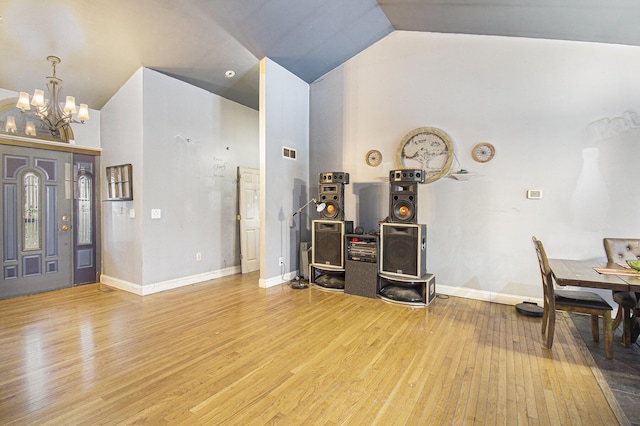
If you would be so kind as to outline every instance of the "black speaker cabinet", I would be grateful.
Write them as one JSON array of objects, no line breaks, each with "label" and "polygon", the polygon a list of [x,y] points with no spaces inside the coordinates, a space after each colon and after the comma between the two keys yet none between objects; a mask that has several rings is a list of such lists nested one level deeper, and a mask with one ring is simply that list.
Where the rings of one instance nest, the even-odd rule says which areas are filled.
[{"label": "black speaker cabinet", "polygon": [[318,184],[332,183],[349,184],[349,173],[341,172],[320,172]]},{"label": "black speaker cabinet", "polygon": [[326,204],[324,210],[318,213],[320,219],[344,221],[344,185],[349,183],[349,174],[344,172],[321,172],[318,177],[319,189],[319,201]]},{"label": "black speaker cabinet", "polygon": [[377,298],[378,294],[378,280],[377,267],[376,263],[372,263],[360,261],[348,260],[347,258],[345,269],[345,280],[344,293],[373,298]]},{"label": "black speaker cabinet", "polygon": [[426,274],[419,279],[398,279],[392,278],[382,275],[378,275],[379,294],[381,299],[391,302],[415,306],[427,306],[435,299],[436,293],[436,288],[435,275],[431,274]]},{"label": "black speaker cabinet", "polygon": [[326,266],[335,268],[344,269],[345,255],[345,233],[353,233],[353,221],[314,220],[312,230],[312,264],[320,266]]},{"label": "black speaker cabinet", "polygon": [[325,208],[317,214],[320,219],[341,221],[344,220],[344,185],[340,183],[331,183],[327,184],[319,184],[319,200],[321,203],[325,203]]},{"label": "black speaker cabinet", "polygon": [[382,223],[380,230],[380,253],[379,270],[381,274],[385,274],[391,277],[397,277],[405,279],[421,279],[426,273],[426,251],[427,247],[426,238],[426,225],[420,224]]},{"label": "black speaker cabinet", "polygon": [[389,221],[396,223],[417,223],[418,184],[400,184],[390,183],[389,204]]},{"label": "black speaker cabinet", "polygon": [[400,169],[396,170],[391,170],[390,172],[389,179],[390,183],[399,183],[403,184],[414,183],[425,183],[425,178],[424,171],[420,169]]}]

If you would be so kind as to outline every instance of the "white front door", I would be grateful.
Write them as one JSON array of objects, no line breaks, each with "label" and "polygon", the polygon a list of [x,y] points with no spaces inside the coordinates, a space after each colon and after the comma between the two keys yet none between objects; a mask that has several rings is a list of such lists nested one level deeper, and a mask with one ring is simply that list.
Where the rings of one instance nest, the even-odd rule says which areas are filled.
[{"label": "white front door", "polygon": [[259,170],[250,168],[238,167],[239,197],[240,229],[241,261],[242,274],[259,270],[260,266],[260,193]]}]

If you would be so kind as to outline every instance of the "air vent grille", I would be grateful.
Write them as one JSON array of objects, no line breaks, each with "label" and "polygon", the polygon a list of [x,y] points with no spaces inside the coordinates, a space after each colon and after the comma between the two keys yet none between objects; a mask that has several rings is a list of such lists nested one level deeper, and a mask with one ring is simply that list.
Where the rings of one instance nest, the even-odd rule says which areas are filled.
[{"label": "air vent grille", "polygon": [[283,146],[282,153],[282,154],[284,158],[288,158],[294,160],[298,159],[297,158],[297,153],[295,149],[286,147]]}]

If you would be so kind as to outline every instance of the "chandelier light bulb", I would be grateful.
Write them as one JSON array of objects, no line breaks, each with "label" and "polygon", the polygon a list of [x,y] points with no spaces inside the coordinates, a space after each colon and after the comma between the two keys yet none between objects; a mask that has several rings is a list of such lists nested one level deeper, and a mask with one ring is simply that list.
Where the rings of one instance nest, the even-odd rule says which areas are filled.
[{"label": "chandelier light bulb", "polygon": [[29,101],[30,101],[28,92],[20,92],[19,97],[19,99],[16,106],[18,108],[23,112],[26,110],[30,110],[31,109]]},{"label": "chandelier light bulb", "polygon": [[76,111],[75,98],[72,96],[66,96],[66,100],[65,105],[63,111],[67,114],[74,114],[78,111]]},{"label": "chandelier light bulb", "polygon": [[77,116],[77,119],[82,123],[90,119],[89,118],[88,105],[86,104],[80,104]]},{"label": "chandelier light bulb", "polygon": [[34,94],[32,99],[31,101],[31,105],[41,108],[45,106],[44,91],[39,89],[35,89],[37,90],[34,90]]},{"label": "chandelier light bulb", "polygon": [[15,118],[12,116],[8,116],[7,118],[5,131],[8,132],[15,133],[16,129],[16,127]]},{"label": "chandelier light bulb", "polygon": [[35,136],[36,134],[36,132],[34,122],[29,120],[29,121],[26,122],[25,133],[26,135],[30,135]]}]

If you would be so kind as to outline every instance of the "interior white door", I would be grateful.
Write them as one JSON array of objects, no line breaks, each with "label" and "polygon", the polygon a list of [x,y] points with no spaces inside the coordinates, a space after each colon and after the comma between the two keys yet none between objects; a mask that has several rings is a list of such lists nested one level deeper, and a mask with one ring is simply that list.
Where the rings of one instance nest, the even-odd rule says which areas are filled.
[{"label": "interior white door", "polygon": [[260,193],[259,170],[250,168],[238,167],[239,196],[240,230],[241,261],[242,274],[259,270],[260,266]]}]

